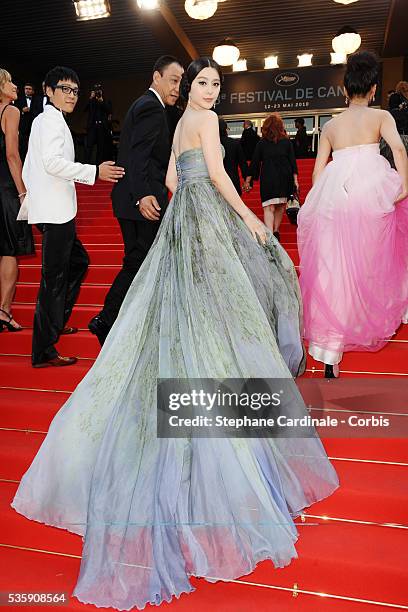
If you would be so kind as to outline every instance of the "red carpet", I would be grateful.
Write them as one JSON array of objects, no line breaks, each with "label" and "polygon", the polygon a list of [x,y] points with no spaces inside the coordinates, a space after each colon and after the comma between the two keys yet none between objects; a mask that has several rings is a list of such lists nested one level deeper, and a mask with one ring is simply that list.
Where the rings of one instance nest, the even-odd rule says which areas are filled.
[{"label": "red carpet", "polygon": [[[166,610],[203,612],[212,609],[218,612],[293,612],[360,612],[408,608],[408,444],[402,439],[361,438],[357,439],[331,438],[323,440],[339,474],[341,487],[332,497],[312,506],[299,524],[298,559],[284,570],[274,570],[269,562],[262,562],[253,574],[231,583],[208,584],[203,580],[195,579],[196,592],[161,607]],[[0,340],[0,562],[3,568],[0,577],[0,591],[23,592],[72,592],[78,572],[82,543],[80,537],[27,520],[10,509],[10,502],[21,478],[43,440],[51,419],[90,367],[98,353],[98,342],[87,330],[87,323],[98,310],[111,283],[121,264],[122,244],[118,226],[111,213],[108,185],[100,183],[93,188],[79,186],[78,233],[89,251],[91,265],[70,322],[80,328],[79,334],[62,338],[58,347],[62,354],[79,356],[79,362],[71,368],[35,370],[30,367],[31,330],[33,311],[40,275],[40,237],[36,235],[37,255],[21,259],[19,281],[13,309],[16,319],[28,328],[17,334],[1,333]],[[408,325],[399,330],[395,338],[380,353],[348,353],[342,363],[342,379],[363,376],[376,382],[381,374],[401,384],[408,384]],[[285,220],[281,232],[282,243],[297,266],[296,229]],[[310,187],[313,160],[301,160],[300,176],[302,199]],[[246,199],[251,208],[261,216],[259,193],[256,188]],[[321,377],[321,365],[309,359],[306,377]],[[97,609],[80,604],[69,596],[68,610]],[[386,410],[402,412],[406,408],[402,400]]]}]

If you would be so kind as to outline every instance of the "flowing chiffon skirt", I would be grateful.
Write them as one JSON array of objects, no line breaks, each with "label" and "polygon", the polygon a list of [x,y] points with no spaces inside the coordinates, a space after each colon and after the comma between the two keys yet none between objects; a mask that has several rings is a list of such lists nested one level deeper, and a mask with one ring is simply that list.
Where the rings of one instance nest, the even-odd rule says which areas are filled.
[{"label": "flowing chiffon skirt", "polygon": [[[222,198],[209,179],[201,150],[186,151],[178,160],[180,183],[165,215],[154,244],[135,279],[97,361],[52,422],[49,433],[19,487],[11,506],[28,517],[84,536],[83,557],[75,595],[81,602],[127,610],[157,604],[194,590],[188,577],[200,576],[209,581],[233,579],[251,572],[259,561],[270,558],[276,567],[287,565],[296,554],[294,543],[298,535],[293,519],[305,507],[335,491],[339,481],[319,439],[216,439],[212,438],[158,439],[156,433],[156,378],[215,377],[277,377],[290,379],[305,367],[301,333],[301,306],[296,274],[289,257],[271,235],[266,248],[255,242],[242,221]],[[303,404],[294,382],[290,381],[297,403]]]},{"label": "flowing chiffon skirt", "polygon": [[406,316],[408,305],[408,199],[395,204],[395,200],[403,188],[398,174],[380,154],[378,144],[349,147],[333,152],[333,161],[329,163],[309,193],[298,215],[298,243],[300,255],[300,279],[304,308],[304,338],[309,341],[309,352],[319,360],[334,364],[340,361],[343,352],[355,350],[376,351],[382,348],[393,335]]}]

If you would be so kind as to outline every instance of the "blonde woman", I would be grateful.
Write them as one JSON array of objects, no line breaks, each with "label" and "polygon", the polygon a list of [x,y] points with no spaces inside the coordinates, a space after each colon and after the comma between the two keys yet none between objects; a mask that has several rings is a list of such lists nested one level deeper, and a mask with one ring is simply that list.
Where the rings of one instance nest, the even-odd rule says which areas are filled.
[{"label": "blonde woman", "polygon": [[14,296],[18,273],[17,255],[31,255],[34,251],[33,239],[31,229],[25,221],[17,221],[16,218],[25,195],[25,188],[22,178],[22,165],[18,150],[18,131],[20,115],[19,110],[10,104],[17,99],[17,86],[12,82],[11,75],[5,70],[0,67],[0,301],[0,331],[7,329],[12,332],[19,331],[23,328],[14,319],[11,312],[11,304]]}]

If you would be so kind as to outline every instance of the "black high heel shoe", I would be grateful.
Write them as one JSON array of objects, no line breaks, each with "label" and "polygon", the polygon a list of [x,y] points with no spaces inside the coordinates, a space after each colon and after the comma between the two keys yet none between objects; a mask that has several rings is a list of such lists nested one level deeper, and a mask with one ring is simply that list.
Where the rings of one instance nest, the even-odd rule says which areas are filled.
[{"label": "black high heel shoe", "polygon": [[109,333],[110,328],[99,314],[92,318],[88,325],[88,328],[92,334],[96,335],[98,339],[101,346],[103,345]]},{"label": "black high heel shoe", "polygon": [[11,313],[9,313],[2,309],[0,309],[0,312],[4,314],[8,317],[8,321],[1,319],[0,320],[0,331],[3,331],[4,326],[5,327],[7,328],[9,332],[17,332],[22,330],[23,329],[21,326],[17,327],[13,326],[10,322],[14,319]]},{"label": "black high heel shoe", "polygon": [[338,364],[334,365],[329,364],[325,364],[325,368],[324,377],[328,379],[338,378],[339,376],[339,368]]}]

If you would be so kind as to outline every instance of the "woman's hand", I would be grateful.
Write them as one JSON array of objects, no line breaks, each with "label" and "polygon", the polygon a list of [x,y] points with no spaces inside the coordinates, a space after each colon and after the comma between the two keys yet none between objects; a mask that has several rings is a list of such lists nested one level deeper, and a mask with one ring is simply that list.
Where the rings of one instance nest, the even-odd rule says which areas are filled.
[{"label": "woman's hand", "polygon": [[402,192],[401,192],[396,200],[396,204],[397,203],[407,198],[408,196],[408,186],[403,186]]},{"label": "woman's hand", "polygon": [[267,229],[265,225],[249,210],[242,218],[245,223],[253,236],[254,240],[258,241],[257,238],[258,237],[261,243],[265,245],[267,238]]}]

